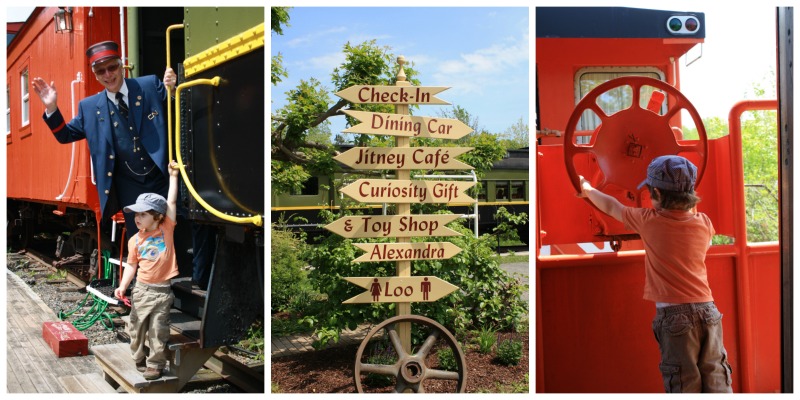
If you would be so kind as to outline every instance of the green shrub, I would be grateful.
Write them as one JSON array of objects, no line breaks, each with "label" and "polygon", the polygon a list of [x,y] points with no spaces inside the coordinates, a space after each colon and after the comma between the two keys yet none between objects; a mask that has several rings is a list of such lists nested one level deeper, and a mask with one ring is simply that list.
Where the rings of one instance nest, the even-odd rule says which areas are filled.
[{"label": "green shrub", "polygon": [[478,349],[481,354],[489,354],[492,350],[497,341],[497,337],[495,331],[485,328],[480,331],[475,339],[478,345]]},{"label": "green shrub", "polygon": [[505,339],[497,346],[497,360],[504,365],[518,365],[523,355],[523,343],[518,340],[513,340]]},{"label": "green shrub", "polygon": [[[372,348],[371,352],[372,354],[367,358],[366,363],[371,364],[388,365],[392,365],[397,362],[398,358],[391,345],[385,342],[379,341]],[[392,376],[372,373],[368,373],[364,380],[364,383],[372,387],[384,387],[394,384],[395,378]]]},{"label": "green shrub", "polygon": [[300,250],[306,245],[289,231],[272,228],[271,233],[271,308],[272,312],[286,311],[294,294],[303,292],[308,286],[307,273],[302,269],[306,264],[300,257]]},{"label": "green shrub", "polygon": [[452,371],[458,371],[458,366],[453,350],[449,347],[445,348],[441,349],[437,352],[437,356],[439,363],[439,368],[443,370]]},{"label": "green shrub", "polygon": [[[491,235],[484,235],[475,239],[473,231],[454,221],[447,226],[463,234],[462,236],[413,238],[412,242],[450,241],[462,250],[451,259],[412,261],[412,276],[435,276],[458,287],[456,291],[434,302],[413,303],[412,314],[425,316],[443,325],[457,337],[463,337],[469,330],[484,326],[490,326],[498,330],[506,330],[515,328],[528,314],[528,303],[519,298],[526,288],[518,279],[509,275],[500,267],[493,248],[497,240]],[[371,243],[394,242],[391,238],[350,239],[335,235],[328,235],[317,245],[308,247],[306,259],[313,266],[308,275],[314,290],[327,296],[327,300],[314,303],[314,317],[317,322],[316,329],[353,330],[362,323],[378,323],[397,314],[393,303],[341,304],[346,300],[366,291],[344,280],[343,277],[375,277],[396,276],[396,266],[394,262],[351,262],[363,253],[355,247],[352,243]],[[412,342],[417,345],[427,337],[427,331],[413,323]],[[326,212],[320,213],[327,223],[346,215],[346,210],[340,214]]]}]

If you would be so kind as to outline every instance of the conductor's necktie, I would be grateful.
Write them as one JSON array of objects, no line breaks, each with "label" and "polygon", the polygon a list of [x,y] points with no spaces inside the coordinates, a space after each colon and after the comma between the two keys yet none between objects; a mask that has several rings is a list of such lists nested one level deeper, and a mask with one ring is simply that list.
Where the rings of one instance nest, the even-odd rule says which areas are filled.
[{"label": "conductor's necktie", "polygon": [[128,117],[129,110],[128,106],[123,99],[123,95],[120,91],[116,93],[116,98],[118,102],[118,106],[120,114],[125,118],[127,119]]}]

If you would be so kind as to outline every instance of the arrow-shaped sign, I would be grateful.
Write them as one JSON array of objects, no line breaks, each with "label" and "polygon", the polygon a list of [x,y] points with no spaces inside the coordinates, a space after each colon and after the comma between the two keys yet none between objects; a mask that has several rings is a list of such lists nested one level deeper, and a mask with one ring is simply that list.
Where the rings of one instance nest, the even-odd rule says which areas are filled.
[{"label": "arrow-shaped sign", "polygon": [[334,233],[347,238],[403,237],[455,236],[460,236],[461,234],[444,226],[448,223],[458,219],[459,215],[447,214],[436,215],[372,216],[367,215],[361,216],[349,216],[343,217],[323,227]]},{"label": "arrow-shaped sign", "polygon": [[355,259],[354,262],[406,261],[409,260],[442,260],[451,258],[461,251],[459,247],[449,242],[426,242],[424,243],[354,243],[354,245],[367,253]]},{"label": "arrow-shaped sign", "polygon": [[442,118],[417,116],[398,114],[371,112],[350,110],[342,110],[348,115],[362,122],[342,131],[346,133],[355,133],[427,138],[458,139],[472,133],[473,129],[459,120]]},{"label": "arrow-shaped sign", "polygon": [[434,95],[450,88],[448,87],[397,86],[361,85],[354,85],[335,93],[339,97],[356,104],[435,104],[448,105],[449,103],[434,96]]},{"label": "arrow-shaped sign", "polygon": [[353,303],[375,303],[398,302],[433,302],[455,291],[459,288],[435,276],[415,276],[411,277],[349,277],[343,278],[346,280],[368,290],[343,302],[344,304]]},{"label": "arrow-shaped sign", "polygon": [[388,169],[397,170],[425,169],[432,170],[445,170],[472,169],[472,167],[455,159],[459,155],[466,153],[473,149],[466,147],[418,147],[414,148],[382,147],[354,147],[333,158],[356,170]]},{"label": "arrow-shaped sign", "polygon": [[440,203],[463,202],[474,202],[475,200],[463,192],[473,186],[475,182],[428,181],[412,180],[358,179],[354,182],[342,188],[340,192],[347,195],[357,201],[368,203]]}]

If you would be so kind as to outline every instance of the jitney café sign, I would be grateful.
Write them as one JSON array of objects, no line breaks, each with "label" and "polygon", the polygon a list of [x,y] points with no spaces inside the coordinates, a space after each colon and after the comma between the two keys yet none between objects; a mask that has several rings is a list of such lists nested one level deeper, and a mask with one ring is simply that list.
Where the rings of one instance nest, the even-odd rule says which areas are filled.
[{"label": "jitney caf\u00e9 sign", "polygon": [[356,170],[369,170],[374,169],[385,170],[409,170],[413,169],[446,170],[472,169],[472,167],[455,159],[459,155],[469,152],[473,148],[465,147],[424,147],[408,148],[386,147],[354,147],[334,157],[338,161]]},{"label": "jitney caf\u00e9 sign", "polygon": [[441,203],[464,202],[474,202],[475,200],[463,192],[473,186],[475,182],[430,181],[412,180],[359,179],[343,188],[339,191],[359,202],[372,203]]}]

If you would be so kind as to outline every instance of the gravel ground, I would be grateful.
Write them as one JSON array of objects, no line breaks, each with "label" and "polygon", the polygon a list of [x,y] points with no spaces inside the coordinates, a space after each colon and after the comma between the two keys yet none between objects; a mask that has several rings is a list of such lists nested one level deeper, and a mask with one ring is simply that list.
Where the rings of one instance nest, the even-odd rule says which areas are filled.
[{"label": "gravel ground", "polygon": [[[69,291],[63,292],[58,289],[62,287],[76,287],[71,283],[47,283],[47,275],[51,275],[50,267],[33,258],[21,253],[7,254],[7,268],[21,278],[42,300],[54,312],[54,316],[58,316],[59,311],[69,312],[77,307],[79,303],[87,296],[85,290],[81,292]],[[90,348],[97,345],[117,343],[124,340],[117,334],[124,333],[124,326],[120,325],[108,330],[98,321],[82,332],[88,339]],[[184,388],[183,393],[241,393],[241,389],[227,383],[212,383],[197,384],[190,382]],[[65,320],[74,321],[83,311],[77,311]],[[91,296],[82,309],[87,310],[91,305]]]}]

